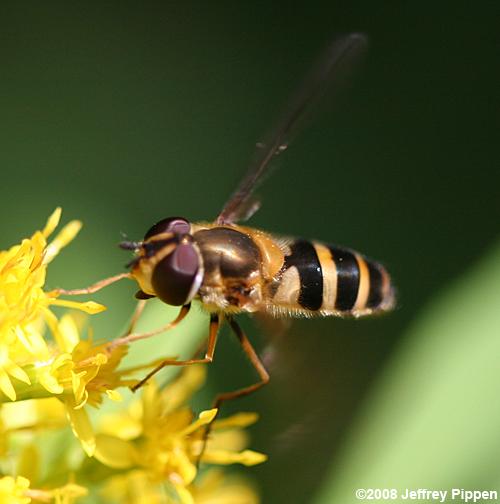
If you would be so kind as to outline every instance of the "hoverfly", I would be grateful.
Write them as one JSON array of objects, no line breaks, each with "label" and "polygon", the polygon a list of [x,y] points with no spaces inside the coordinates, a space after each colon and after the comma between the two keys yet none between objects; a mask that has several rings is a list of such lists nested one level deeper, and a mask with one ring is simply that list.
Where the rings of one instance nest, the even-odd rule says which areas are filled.
[{"label": "hoverfly", "polygon": [[[193,223],[182,217],[172,217],[161,220],[150,228],[141,241],[121,243],[121,247],[134,252],[135,256],[129,265],[131,271],[104,280],[86,289],[59,292],[67,294],[90,293],[123,278],[133,278],[141,288],[136,295],[142,308],[146,299],[157,297],[167,304],[181,307],[178,317],[167,326],[148,333],[127,335],[112,342],[111,346],[129,342],[163,332],[175,326],[186,316],[193,300],[197,300],[211,314],[206,356],[182,361],[166,359],[132,388],[137,389],[162,368],[169,365],[182,366],[213,361],[219,327],[224,320],[228,322],[259,376],[259,382],[235,391],[219,395],[215,404],[251,393],[269,381],[269,375],[234,316],[240,313],[265,313],[276,317],[313,316],[363,316],[390,310],[394,305],[394,292],[389,275],[382,265],[350,249],[310,240],[278,237],[264,231],[240,225],[254,213],[259,206],[253,198],[254,190],[267,173],[273,158],[287,147],[292,134],[337,75],[339,67],[349,61],[366,44],[365,36],[358,34],[351,34],[334,42],[329,48],[326,55],[313,70],[291,104],[289,111],[265,144],[258,144],[257,157],[215,221]],[[140,307],[134,319],[140,314]]]}]

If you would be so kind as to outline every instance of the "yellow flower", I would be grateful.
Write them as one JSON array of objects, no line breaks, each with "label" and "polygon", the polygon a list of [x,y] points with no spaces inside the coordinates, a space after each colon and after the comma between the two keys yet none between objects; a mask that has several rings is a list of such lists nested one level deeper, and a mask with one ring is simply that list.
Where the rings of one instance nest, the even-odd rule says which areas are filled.
[{"label": "yellow flower", "polygon": [[120,387],[133,385],[134,381],[124,379],[125,372],[116,370],[129,348],[124,345],[111,348],[108,344],[94,345],[92,340],[81,340],[77,321],[74,314],[66,314],[58,321],[55,331],[58,335],[58,349],[48,361],[37,364],[34,373],[37,381],[45,390],[59,398],[64,402],[69,420],[75,434],[79,439],[85,451],[89,456],[93,455],[95,447],[95,437],[89,417],[84,407],[88,404],[95,407],[101,404],[104,396],[116,401],[121,401],[121,395],[115,390]]},{"label": "yellow flower", "polygon": [[142,470],[132,470],[123,475],[119,474],[111,477],[105,484],[101,492],[102,497],[109,503],[132,504],[166,504],[173,501],[167,498],[166,490],[162,485],[152,481],[147,472]]},{"label": "yellow flower", "polygon": [[[203,462],[225,465],[235,463],[240,463],[248,466],[258,464],[266,460],[266,456],[258,452],[242,449],[248,440],[241,429],[257,421],[257,415],[250,413],[241,413],[219,421],[213,421],[218,410],[213,409],[201,412],[197,418],[189,407],[184,404],[204,381],[206,370],[203,366],[186,367],[178,378],[161,392],[152,381],[143,392],[142,401],[131,404],[128,415],[109,415],[105,421],[101,433],[97,435],[95,457],[105,465],[120,470],[141,470],[146,471],[150,480],[156,482],[168,482],[175,490],[182,503],[191,503],[189,486],[195,480],[200,454]],[[206,427],[211,424],[211,436],[202,455]]]},{"label": "yellow flower", "polygon": [[211,469],[192,485],[188,488],[191,494],[193,504],[257,504],[261,501],[255,489],[244,477],[224,474],[220,469]]},{"label": "yellow flower", "polygon": [[[22,434],[24,440],[32,437],[27,434],[33,435],[38,432],[57,429],[67,426],[67,419],[64,406],[56,398],[48,398],[44,399],[30,400],[18,402],[11,402],[3,404],[0,410],[0,457],[12,456],[12,450],[9,451],[9,443],[12,437],[16,438],[16,434]],[[27,477],[27,473],[23,473]]]},{"label": "yellow flower", "polygon": [[72,504],[81,497],[85,497],[88,493],[87,489],[81,486],[71,482],[70,482],[65,485],[64,486],[50,490],[31,490],[28,495],[32,496],[35,501],[40,502],[50,502],[56,504]]},{"label": "yellow flower", "polygon": [[[86,340],[81,338],[85,316],[77,313],[68,313],[59,318],[52,311],[53,306],[76,308],[87,313],[96,313],[105,308],[93,302],[81,303],[60,299],[60,291],[45,292],[44,288],[47,266],[60,250],[74,238],[82,224],[72,221],[48,244],[47,240],[58,224],[61,212],[58,208],[49,219],[44,229],[18,245],[0,253],[0,460],[3,470],[15,468],[17,477],[8,476],[0,477],[0,504],[19,504],[38,503],[71,504],[88,493],[87,489],[71,481],[59,487],[63,473],[74,474],[92,486],[92,492],[103,490],[107,502],[138,504],[180,503],[185,504],[257,504],[257,494],[244,480],[222,477],[222,472],[210,469],[197,479],[199,462],[222,465],[237,463],[253,465],[267,460],[265,455],[246,449],[248,439],[243,429],[257,420],[255,413],[241,413],[222,420],[215,420],[216,408],[195,415],[187,403],[204,382],[206,370],[203,366],[185,368],[174,381],[161,392],[153,382],[145,388],[141,400],[132,401],[121,413],[104,417],[99,434],[95,434],[87,409],[89,405],[97,407],[107,398],[120,402],[119,387],[130,386],[136,382],[127,376],[149,365],[118,371],[129,346],[109,343],[94,344],[91,332]],[[84,456],[67,426],[68,417],[74,433],[90,459]],[[48,329],[52,339],[43,338]],[[208,426],[211,435],[205,443]]]},{"label": "yellow flower", "polygon": [[20,476],[14,478],[10,476],[5,476],[0,479],[0,502],[4,504],[28,504],[31,502],[31,498],[26,496],[30,484],[29,480]]},{"label": "yellow flower", "polygon": [[232,475],[228,476],[218,469],[210,469],[201,476],[200,480],[186,488],[177,488],[177,494],[170,492],[168,487],[152,479],[148,472],[143,470],[135,470],[111,477],[106,483],[101,493],[106,502],[125,504],[171,504],[175,502],[180,502],[187,504],[259,504],[260,500],[255,488],[244,478]]},{"label": "yellow flower", "polygon": [[68,313],[64,315],[58,323],[57,332],[59,337],[57,350],[49,361],[38,363],[36,371],[39,382],[50,392],[54,394],[61,394],[69,392],[75,403],[75,408],[80,408],[86,404],[97,406],[101,403],[104,394],[115,400],[121,399],[115,388],[133,384],[132,380],[122,380],[123,373],[115,371],[122,359],[126,354],[128,349],[127,345],[117,346],[111,346],[107,344],[94,345],[92,339],[80,340],[80,331],[75,314]]},{"label": "yellow flower", "polygon": [[58,225],[62,209],[58,208],[51,215],[42,231],[36,231],[31,238],[22,240],[21,244],[12,247],[6,251],[0,251],[0,390],[14,402],[17,396],[12,380],[14,378],[26,384],[30,384],[30,378],[21,366],[36,360],[45,361],[49,356],[49,352],[43,336],[43,327],[45,323],[54,329],[56,318],[49,308],[53,306],[65,306],[79,309],[88,313],[97,313],[105,308],[101,305],[93,302],[77,302],[59,299],[57,291],[47,292],[43,290],[46,276],[47,266],[59,252],[66,245],[75,237],[81,227],[80,221],[72,221],[64,227],[51,243],[47,243],[47,239]]},{"label": "yellow flower", "polygon": [[50,490],[31,489],[29,480],[21,476],[14,478],[10,476],[5,476],[0,479],[0,503],[5,504],[28,504],[32,502],[63,504],[72,504],[80,497],[87,495],[87,490],[83,487],[70,482],[64,486]]},{"label": "yellow flower", "polygon": [[[105,344],[93,345],[91,340],[80,340],[80,332],[75,314],[70,313],[63,316],[54,329],[58,335],[58,346],[47,345],[47,358],[43,361],[35,361],[20,368],[29,377],[29,384],[16,385],[15,392],[18,400],[35,399],[41,400],[46,398],[55,397],[62,401],[66,407],[66,412],[74,432],[81,442],[84,449],[89,456],[93,454],[95,440],[92,427],[87,413],[84,407],[88,404],[95,407],[101,404],[104,396],[116,401],[121,401],[121,395],[115,390],[119,387],[130,386],[135,382],[124,378],[128,371],[116,371],[122,359],[126,354],[129,347],[124,345],[115,347]],[[20,406],[14,411],[26,411],[25,407]],[[22,418],[15,414],[14,417]]]}]

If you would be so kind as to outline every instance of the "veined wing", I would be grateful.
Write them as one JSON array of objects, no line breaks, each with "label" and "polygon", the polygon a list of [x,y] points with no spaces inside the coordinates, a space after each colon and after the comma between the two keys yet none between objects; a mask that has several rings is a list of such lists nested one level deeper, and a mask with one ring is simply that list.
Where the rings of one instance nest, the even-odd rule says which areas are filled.
[{"label": "veined wing", "polygon": [[363,34],[353,33],[334,41],[312,69],[292,99],[284,115],[266,141],[258,143],[255,157],[246,174],[239,184],[217,219],[218,223],[223,224],[232,223],[250,218],[260,206],[252,197],[254,191],[268,173],[274,157],[282,152],[288,147],[290,140],[304,122],[319,101],[333,85],[339,82],[340,70],[351,64],[367,45],[367,39]]}]

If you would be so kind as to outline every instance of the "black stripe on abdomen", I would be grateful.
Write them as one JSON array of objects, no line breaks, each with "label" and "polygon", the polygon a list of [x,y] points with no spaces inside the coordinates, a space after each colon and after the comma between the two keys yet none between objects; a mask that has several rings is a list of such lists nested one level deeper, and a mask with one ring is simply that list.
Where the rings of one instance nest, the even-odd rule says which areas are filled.
[{"label": "black stripe on abdomen", "polygon": [[335,304],[335,308],[340,311],[347,311],[352,309],[355,305],[358,294],[360,279],[360,271],[358,263],[354,254],[347,250],[335,247],[329,247],[331,253],[337,269],[337,294]]},{"label": "black stripe on abdomen", "polygon": [[366,304],[367,308],[376,308],[382,303],[383,299],[383,275],[379,265],[367,260],[368,270],[369,270],[370,288],[368,299]]},{"label": "black stripe on abdomen", "polygon": [[290,245],[291,254],[285,257],[285,270],[294,265],[298,272],[300,280],[300,291],[298,299],[298,303],[304,308],[313,311],[319,310],[322,304],[323,296],[323,278],[322,269],[314,246],[309,242],[305,240],[297,240]]}]

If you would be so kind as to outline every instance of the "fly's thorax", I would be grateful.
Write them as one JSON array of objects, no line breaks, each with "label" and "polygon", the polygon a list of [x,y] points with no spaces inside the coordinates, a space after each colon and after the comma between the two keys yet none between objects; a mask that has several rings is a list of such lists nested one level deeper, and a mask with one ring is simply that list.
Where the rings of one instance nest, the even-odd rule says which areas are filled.
[{"label": "fly's thorax", "polygon": [[217,227],[210,229],[202,230],[194,234],[194,238],[200,249],[203,259],[206,279],[210,282],[210,277],[215,276],[219,276],[224,279],[233,278],[242,278],[251,277],[259,274],[262,261],[260,251],[254,241],[246,234],[234,229],[227,227]]},{"label": "fly's thorax", "polygon": [[282,238],[278,238],[266,232],[257,229],[239,226],[240,230],[248,234],[259,248],[261,256],[261,269],[265,282],[271,281],[280,271],[284,263],[285,254],[288,249],[287,244],[288,240]]},{"label": "fly's thorax", "polygon": [[[234,259],[238,258],[241,264],[251,266],[253,270],[258,269],[264,280],[272,280],[281,269],[284,261],[287,240],[274,237],[269,233],[258,229],[237,225],[226,225],[222,226],[209,223],[192,224],[192,234],[202,250],[207,250],[207,256],[216,249],[221,253],[227,253]],[[246,274],[243,266],[239,272],[240,276]]]},{"label": "fly's thorax", "polygon": [[265,234],[251,229],[233,225],[221,225],[200,224],[193,226],[193,237],[199,248],[203,260],[204,270],[204,278],[199,292],[202,301],[207,308],[228,311],[256,311],[261,308],[262,304],[263,287],[272,269],[278,271],[281,265],[274,265],[270,259],[273,255],[280,256],[282,261],[282,254],[278,248],[273,252],[270,239],[266,242]]}]

